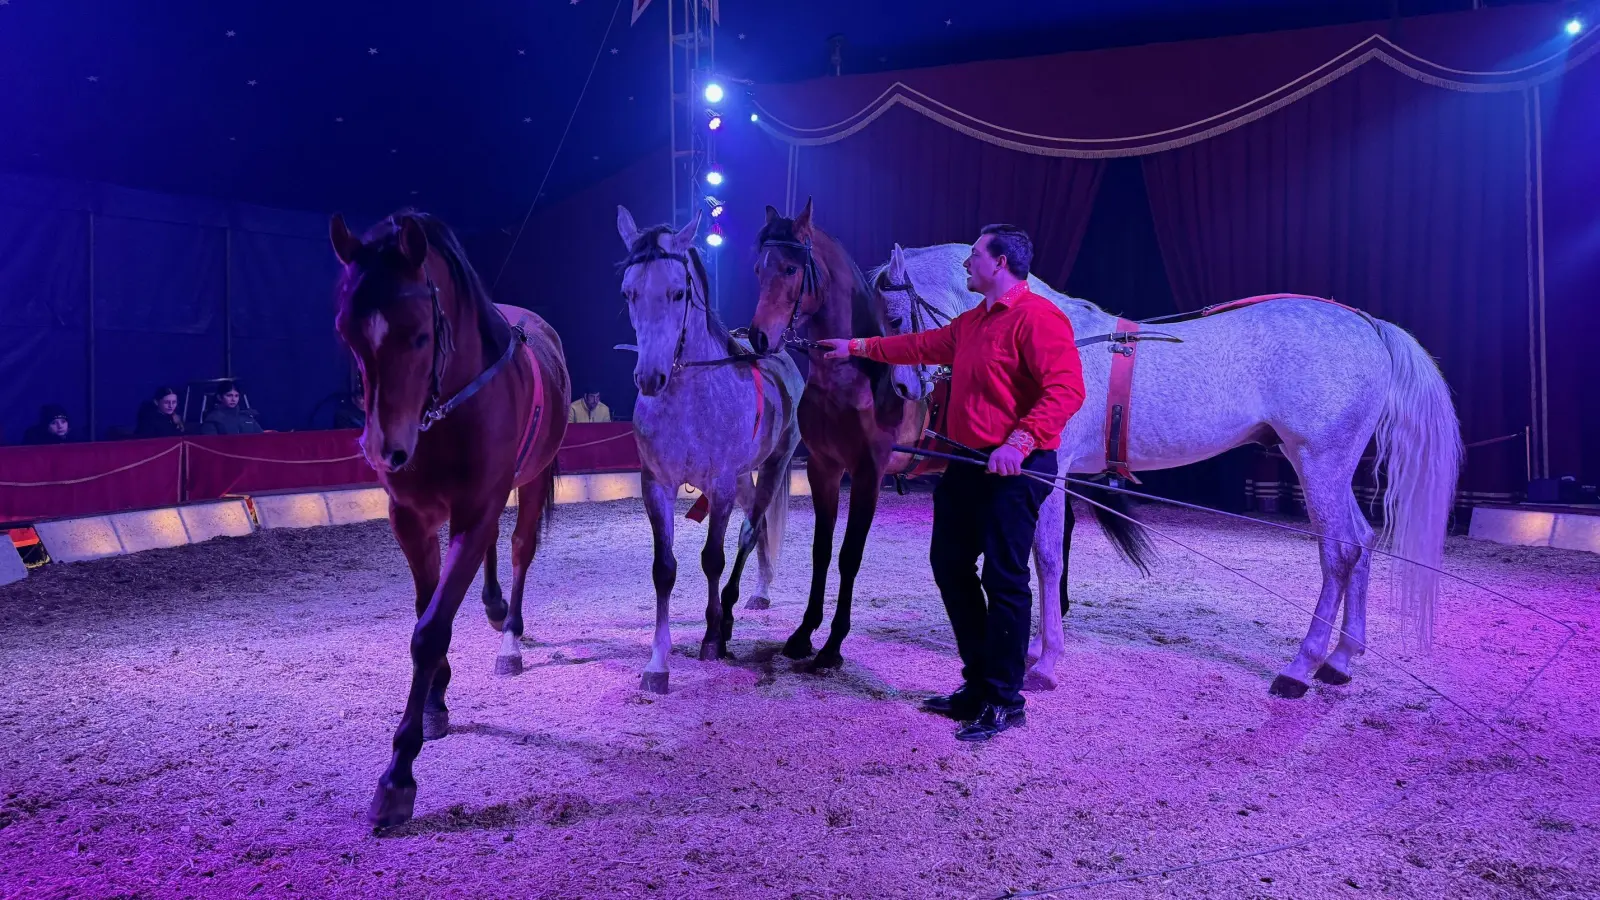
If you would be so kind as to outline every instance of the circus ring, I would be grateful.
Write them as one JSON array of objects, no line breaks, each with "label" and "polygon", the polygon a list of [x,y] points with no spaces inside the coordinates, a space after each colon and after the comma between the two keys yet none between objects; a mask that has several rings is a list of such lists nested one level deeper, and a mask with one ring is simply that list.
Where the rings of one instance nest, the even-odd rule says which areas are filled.
[{"label": "circus ring", "polygon": [[[1169,544],[1151,577],[1141,580],[1087,527],[1073,547],[1073,601],[1061,690],[1032,696],[1029,725],[982,746],[954,742],[950,723],[916,711],[918,699],[951,687],[958,665],[926,561],[930,497],[884,496],[858,587],[857,618],[842,671],[813,675],[776,652],[799,617],[809,576],[810,502],[797,497],[771,611],[737,613],[732,662],[697,661],[703,583],[691,548],[700,526],[682,522],[672,693],[661,698],[638,691],[653,613],[648,526],[638,499],[563,505],[531,575],[525,675],[493,676],[497,639],[470,598],[454,632],[451,734],[423,749],[416,820],[377,837],[363,815],[402,703],[412,616],[409,574],[384,522],[282,530],[44,569],[0,593],[0,651],[10,683],[0,711],[0,891],[8,896],[201,895],[997,897],[1090,882],[1105,896],[1320,897],[1379,891],[1399,896],[1592,896],[1600,889],[1593,758],[1600,744],[1594,640],[1583,632],[1519,695],[1567,634],[1552,622],[1455,582],[1445,584],[1433,654],[1405,654],[1386,597],[1386,563],[1375,565],[1372,646],[1464,705],[1466,712],[1370,654],[1351,683],[1292,701],[1270,698],[1265,687],[1304,629],[1303,615]],[[1592,617],[1600,556],[1450,538],[1446,566],[1563,622]],[[1319,576],[1312,540],[1255,525],[1148,509],[1158,527],[1300,603],[1314,597]]]}]

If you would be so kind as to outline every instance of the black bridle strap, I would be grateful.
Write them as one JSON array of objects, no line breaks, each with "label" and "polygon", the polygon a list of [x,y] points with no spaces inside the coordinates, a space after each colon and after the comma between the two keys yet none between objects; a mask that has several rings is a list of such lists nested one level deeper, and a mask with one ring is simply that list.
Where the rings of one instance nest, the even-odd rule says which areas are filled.
[{"label": "black bridle strap", "polygon": [[500,373],[512,360],[516,350],[527,342],[528,338],[522,326],[511,326],[511,337],[501,356],[464,388],[441,405],[432,406],[425,412],[421,430],[425,431],[469,400]]},{"label": "black bridle strap", "polygon": [[[674,372],[689,368],[715,366],[732,363],[753,363],[761,358],[755,354],[737,354],[715,359],[684,362],[681,358],[686,345],[688,315],[692,307],[701,308],[705,313],[708,331],[710,322],[709,303],[696,301],[698,294],[689,260],[686,255],[657,251],[634,256],[622,263],[624,268],[647,262],[665,259],[674,260],[683,265],[685,274],[685,306],[678,338],[675,347],[672,366]],[[638,345],[618,344],[612,349],[639,353]]]},{"label": "black bridle strap", "polygon": [[800,317],[804,299],[808,294],[815,296],[819,288],[820,278],[813,251],[813,246],[810,240],[800,241],[770,239],[759,245],[763,249],[774,247],[781,247],[800,251],[805,256],[801,267],[802,277],[801,288],[794,300],[790,319],[784,334],[784,343],[800,345],[801,341],[795,333]]}]

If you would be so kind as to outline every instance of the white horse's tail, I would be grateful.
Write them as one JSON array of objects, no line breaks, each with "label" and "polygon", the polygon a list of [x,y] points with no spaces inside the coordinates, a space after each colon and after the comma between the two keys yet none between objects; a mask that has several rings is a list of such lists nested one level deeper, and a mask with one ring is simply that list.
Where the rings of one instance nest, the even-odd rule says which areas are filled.
[{"label": "white horse's tail", "polygon": [[[1443,547],[1463,453],[1459,425],[1447,385],[1434,360],[1406,329],[1381,320],[1377,326],[1391,358],[1391,380],[1376,432],[1377,464],[1387,473],[1382,539],[1397,556],[1436,567],[1442,564]],[[1430,648],[1438,583],[1437,572],[1396,560],[1393,567],[1398,580],[1401,611],[1419,648]]]},{"label": "white horse's tail", "polygon": [[776,486],[773,496],[763,517],[763,529],[760,537],[763,546],[775,574],[778,569],[786,528],[791,489],[792,470],[786,466],[778,476],[780,483]]}]

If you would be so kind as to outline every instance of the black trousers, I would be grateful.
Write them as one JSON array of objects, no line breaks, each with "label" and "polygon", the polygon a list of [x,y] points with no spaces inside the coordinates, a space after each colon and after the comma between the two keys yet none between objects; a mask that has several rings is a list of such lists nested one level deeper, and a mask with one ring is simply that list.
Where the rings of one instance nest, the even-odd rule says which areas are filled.
[{"label": "black trousers", "polygon": [[[935,490],[931,563],[955,636],[967,690],[975,692],[983,702],[1012,707],[1024,705],[1021,688],[1025,670],[1032,598],[1028,563],[1041,507],[1052,488],[1024,476],[991,475],[982,466],[951,463]],[[1027,457],[1023,467],[1053,478],[1057,469],[1056,452],[1040,450]],[[985,558],[980,579],[977,568],[977,557]]]}]

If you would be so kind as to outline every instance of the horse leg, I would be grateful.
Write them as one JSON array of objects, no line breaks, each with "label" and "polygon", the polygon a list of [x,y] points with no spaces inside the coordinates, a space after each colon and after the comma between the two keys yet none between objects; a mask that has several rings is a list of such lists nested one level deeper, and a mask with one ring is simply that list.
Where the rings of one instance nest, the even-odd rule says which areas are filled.
[{"label": "horse leg", "polygon": [[783,652],[786,657],[797,660],[809,657],[814,653],[810,637],[823,622],[823,603],[832,555],[832,540],[837,518],[842,469],[830,468],[831,464],[813,456],[807,461],[807,475],[812,494],[815,520],[812,554],[812,577],[807,606],[801,624],[786,642]]},{"label": "horse leg", "polygon": [[1028,655],[1030,666],[1024,678],[1023,689],[1032,691],[1056,689],[1055,668],[1064,650],[1064,629],[1065,597],[1060,595],[1064,577],[1066,550],[1061,532],[1064,527],[1070,501],[1063,492],[1051,489],[1040,509],[1033,550],[1035,573],[1039,582],[1039,633],[1030,644]]},{"label": "horse leg", "polygon": [[483,569],[483,584],[482,599],[486,615],[492,628],[497,631],[503,631],[508,610],[498,578],[497,556],[498,534],[498,522],[496,522],[494,535],[487,550]]},{"label": "horse leg", "polygon": [[[699,654],[701,660],[719,659],[727,656],[723,606],[720,596],[721,578],[726,563],[725,548],[726,531],[733,506],[733,484],[706,491],[710,504],[707,539],[701,554],[702,568],[707,580],[706,631],[701,643]],[[731,636],[731,610],[725,628]]]},{"label": "horse leg", "polygon": [[[1343,597],[1343,622],[1339,639],[1333,651],[1313,676],[1319,681],[1336,685],[1350,682],[1353,659],[1365,652],[1366,610],[1372,552],[1347,545],[1338,545],[1342,557],[1355,552],[1357,557],[1346,576]],[[1373,528],[1362,513],[1353,491],[1349,491],[1351,512],[1347,519],[1348,533],[1336,536],[1370,547],[1374,534]]]},{"label": "horse leg", "polygon": [[[791,454],[769,458],[760,470],[747,518],[752,527],[749,536],[754,540],[758,566],[757,589],[745,606],[746,610],[770,609],[770,593],[778,561],[775,556],[783,538],[783,534],[773,534],[772,529],[783,530],[787,511],[786,507],[778,509],[778,514],[774,516],[774,505],[788,503]],[[745,531],[741,530],[741,552],[744,552]]]},{"label": "horse leg", "polygon": [[496,675],[518,675],[523,671],[521,640],[524,634],[524,603],[527,574],[538,551],[542,521],[546,511],[547,499],[554,486],[553,478],[542,476],[518,490],[519,503],[517,520],[512,539],[513,580],[510,606],[502,633],[502,640],[495,666]]},{"label": "horse leg", "polygon": [[1326,655],[1339,602],[1362,551],[1335,539],[1351,540],[1358,532],[1349,517],[1360,514],[1350,483],[1356,464],[1309,448],[1303,440],[1285,440],[1283,444],[1285,455],[1293,465],[1303,487],[1310,520],[1314,528],[1324,535],[1320,543],[1320,560],[1323,580],[1313,619],[1294,659],[1273,681],[1270,691],[1273,695],[1294,699],[1303,696],[1308,689],[1312,674]]},{"label": "horse leg", "polygon": [[651,657],[641,677],[640,690],[663,694],[668,692],[668,660],[671,650],[669,613],[670,598],[676,579],[676,560],[673,554],[675,489],[663,484],[654,477],[648,467],[641,472],[642,494],[652,529],[654,552],[652,572],[656,595],[656,620]]},{"label": "horse leg", "polygon": [[865,543],[874,517],[882,482],[882,469],[875,459],[870,459],[852,471],[852,480],[849,516],[839,555],[839,596],[827,641],[813,662],[813,669],[835,668],[843,664],[842,644],[850,629],[854,582],[862,563]]},{"label": "horse leg", "polygon": [[380,779],[368,812],[368,821],[378,829],[393,827],[408,821],[412,816],[417,787],[412,767],[424,740],[424,709],[437,701],[442,712],[443,691],[450,678],[446,658],[452,634],[453,619],[486,554],[488,544],[493,538],[499,507],[486,510],[468,524],[452,525],[449,552],[444,562],[441,581],[416,624],[410,644],[413,669],[405,710],[393,739],[393,753],[390,764]]},{"label": "horse leg", "polygon": [[[724,632],[731,633],[731,621],[727,613],[737,604],[743,572],[750,553],[755,547],[757,534],[754,524],[760,520],[754,510],[756,494],[752,478],[747,474],[739,478],[736,505],[745,513],[739,534],[735,559],[727,584],[723,587],[721,599],[724,612]],[[757,598],[753,597],[747,608],[767,608],[753,606]],[[729,634],[724,634],[725,641]]]},{"label": "horse leg", "polygon": [[[431,518],[416,510],[391,504],[391,526],[413,575],[415,594],[415,608],[418,619],[422,617],[438,586],[440,575],[440,553],[437,530],[441,523],[438,518]],[[448,731],[448,712],[443,700],[450,676],[447,662],[435,679],[441,681],[429,692],[429,701],[424,711],[424,738],[432,740],[444,737]]]}]

